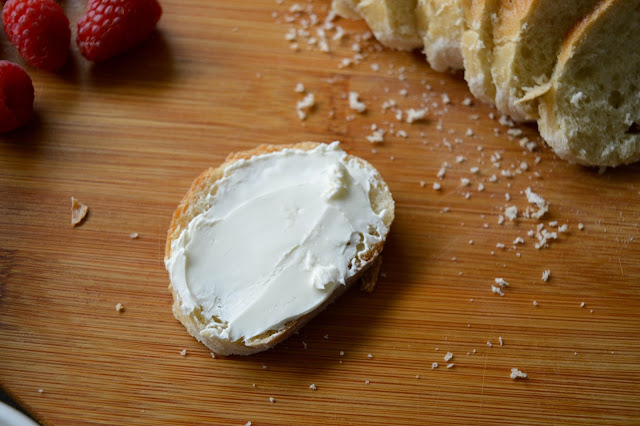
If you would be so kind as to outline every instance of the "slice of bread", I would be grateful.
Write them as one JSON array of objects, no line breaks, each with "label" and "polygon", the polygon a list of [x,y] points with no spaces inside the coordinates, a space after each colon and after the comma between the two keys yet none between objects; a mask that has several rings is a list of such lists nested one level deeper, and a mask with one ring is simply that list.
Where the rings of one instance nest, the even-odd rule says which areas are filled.
[{"label": "slice of bread", "polygon": [[493,104],[495,99],[495,87],[491,74],[491,70],[493,47],[493,27],[497,19],[497,12],[500,0],[463,0],[463,8],[465,19],[465,30],[463,34],[461,43],[464,66],[464,76],[473,95],[480,100],[489,104]]},{"label": "slice of bread", "polygon": [[547,0],[503,0],[498,10],[498,18],[494,30],[494,44],[492,64],[492,76],[496,89],[495,104],[499,111],[510,116],[517,121],[537,120],[538,110],[535,98],[524,102],[519,102],[531,89],[548,82],[554,67],[561,44],[566,33],[578,20],[592,9],[598,0],[579,0],[569,1]]},{"label": "slice of bread", "polygon": [[332,5],[333,10],[341,16],[352,19],[361,18],[365,20],[376,38],[380,43],[388,47],[400,50],[412,50],[422,45],[422,41],[417,32],[415,14],[416,0],[333,0]]},{"label": "slice of bread", "polygon": [[[394,202],[388,187],[378,172],[368,163],[362,159],[344,154],[337,146],[306,142],[293,145],[264,145],[249,151],[231,154],[220,167],[207,169],[195,180],[173,215],[165,248],[165,262],[171,278],[170,290],[173,295],[173,314],[186,328],[190,334],[218,355],[248,355],[266,350],[289,337],[340,295],[373,264],[381,252],[394,216]],[[229,266],[227,273],[214,269],[211,277],[187,271],[197,262],[211,265],[210,257],[198,260],[197,256],[202,257],[202,250],[196,251],[195,247],[203,247],[208,251],[216,239],[204,233],[228,217],[226,212],[244,209],[252,215],[258,210],[248,207],[246,184],[258,192],[257,196],[248,198],[252,201],[266,199],[274,199],[277,188],[299,187],[306,173],[308,157],[330,149],[337,150],[342,159],[338,163],[343,165],[347,171],[338,182],[355,182],[355,176],[364,181],[361,185],[348,187],[345,194],[342,186],[331,186],[334,181],[328,181],[331,194],[341,194],[339,200],[326,201],[327,210],[339,205],[343,206],[355,197],[370,206],[370,213],[363,212],[360,208],[352,209],[346,217],[353,228],[352,234],[333,239],[331,220],[343,223],[345,219],[327,219],[335,216],[317,213],[319,222],[315,222],[314,209],[307,209],[315,224],[303,234],[293,233],[292,240],[285,243],[282,231],[306,222],[298,218],[305,203],[286,193],[284,199],[298,207],[292,208],[279,204],[272,210],[267,209],[268,204],[259,204],[258,217],[277,218],[276,224],[267,219],[269,227],[250,223],[238,228],[232,226],[228,242],[245,241],[244,245],[228,247],[222,243],[222,254],[234,249],[242,258],[242,247],[246,247],[246,257],[238,266],[243,271],[253,267],[251,263],[261,262],[265,268],[259,280],[239,289],[233,279],[222,282],[221,275],[227,277],[242,276],[241,270]],[[325,289],[319,305],[293,316],[285,316],[280,324],[270,327],[265,308],[252,313],[252,322],[266,329],[258,334],[239,338],[225,338],[225,333],[230,336],[235,323],[231,319],[218,316],[209,309],[221,308],[227,294],[221,294],[223,288],[233,295],[241,311],[255,307],[253,297],[262,302],[265,289],[262,278],[276,276],[286,268],[282,264],[282,258],[273,264],[264,261],[265,255],[246,244],[258,244],[265,253],[283,253],[285,257],[295,252],[314,232],[323,243],[335,248],[336,253],[330,250],[349,273],[337,279],[321,270],[315,283],[303,282],[299,284],[313,289]],[[285,294],[269,294],[269,302],[274,311],[296,299],[297,280],[288,280]],[[292,258],[290,265],[303,271],[320,264],[321,255],[311,262],[306,259],[318,247],[314,242],[301,263],[296,262],[297,257]],[[303,169],[290,185],[285,177],[292,165]],[[262,231],[250,234],[253,242],[242,238],[251,226],[270,231],[265,233],[277,238],[266,237]],[[275,167],[273,162],[277,155],[288,156],[284,166]],[[365,229],[358,228],[362,218],[376,217],[375,223],[361,224]],[[206,294],[206,299],[191,300],[192,287],[199,295]],[[225,266],[235,264],[224,256],[216,260]],[[323,167],[313,178],[324,182],[325,175]],[[355,253],[354,258],[344,259],[345,253]],[[186,255],[187,244],[193,244],[190,254]],[[197,287],[197,280],[206,282],[205,287]],[[199,228],[197,223],[203,223],[211,228]],[[316,200],[315,192],[311,192],[309,200]],[[238,293],[247,287],[250,293]],[[310,194],[305,185],[303,194]],[[294,238],[299,242],[290,246]],[[316,197],[327,197],[325,192]],[[235,204],[229,204],[230,196]],[[341,246],[337,242],[348,241]],[[174,261],[182,255],[182,261]],[[287,225],[280,229],[281,222]],[[274,181],[279,183],[273,189]]]},{"label": "slice of bread", "polygon": [[575,26],[565,39],[549,84],[538,99],[540,117],[538,124],[542,136],[560,157],[583,165],[602,166],[614,166],[631,163],[640,160],[640,0],[605,0],[591,13]]},{"label": "slice of bread", "polygon": [[428,62],[433,69],[440,72],[462,69],[463,65],[461,41],[464,30],[464,17],[462,5],[462,0],[418,0],[415,13],[417,21],[418,32],[423,39],[424,51]]},{"label": "slice of bread", "polygon": [[358,20],[362,18],[357,10],[357,6],[360,0],[332,0],[331,8],[335,12],[340,16],[347,19]]}]

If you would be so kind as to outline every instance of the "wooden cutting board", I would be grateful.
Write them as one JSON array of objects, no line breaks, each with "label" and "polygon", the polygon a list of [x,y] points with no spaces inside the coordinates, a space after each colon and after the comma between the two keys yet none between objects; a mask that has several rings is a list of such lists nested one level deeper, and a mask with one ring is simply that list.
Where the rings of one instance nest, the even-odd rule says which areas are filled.
[{"label": "wooden cutting board", "polygon": [[[495,423],[640,423],[640,165],[624,167],[602,173],[560,161],[541,141],[534,126],[504,127],[493,109],[464,99],[470,96],[462,76],[431,72],[420,53],[391,52],[366,39],[364,23],[334,20],[348,35],[334,41],[335,27],[325,30],[331,52],[325,53],[309,41],[326,17],[329,1],[299,2],[305,12],[288,12],[294,3],[269,0],[165,1],[159,29],[141,48],[105,64],[89,65],[72,46],[72,61],[57,75],[27,67],[36,87],[36,117],[28,127],[0,137],[0,386],[43,424],[196,424]],[[290,143],[304,140],[341,141],[345,149],[370,161],[385,176],[396,201],[396,218],[384,252],[383,274],[373,295],[351,290],[295,336],[271,351],[249,357],[212,358],[208,350],[189,336],[172,315],[163,258],[165,235],[171,214],[192,181],[203,169],[221,163],[228,153],[266,143]],[[521,216],[530,205],[524,192],[527,187],[550,202],[548,213],[539,220]],[[88,220],[73,230],[69,225],[71,195],[90,206]],[[299,81],[315,96],[315,106],[301,122],[295,106],[305,95],[293,90]],[[410,124],[396,120],[396,111],[428,106],[427,119]],[[545,248],[535,249],[538,224],[558,236]],[[363,115],[350,109],[345,95],[355,90],[368,109]],[[62,2],[73,23],[84,12],[81,1]],[[384,143],[373,145],[367,140],[373,124],[386,131]],[[508,206],[518,207],[518,219],[498,224]],[[491,292],[497,277],[510,282],[502,297]],[[4,57],[22,63],[5,40],[0,49]],[[524,136],[539,145],[532,153],[519,143]],[[528,379],[511,380],[511,367],[527,373]],[[363,57],[344,67],[343,60],[354,57],[359,46]],[[299,49],[284,36],[294,28]],[[398,106],[383,111],[383,104],[392,98]],[[444,177],[436,177],[446,161]],[[309,7],[319,20],[314,26]]]}]

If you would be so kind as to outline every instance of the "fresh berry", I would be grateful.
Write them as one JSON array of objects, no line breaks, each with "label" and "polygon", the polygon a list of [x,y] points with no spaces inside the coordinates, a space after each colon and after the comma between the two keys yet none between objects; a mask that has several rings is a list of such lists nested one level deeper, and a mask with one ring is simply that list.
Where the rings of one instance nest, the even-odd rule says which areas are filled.
[{"label": "fresh berry", "polygon": [[28,63],[38,68],[48,71],[55,71],[64,65],[68,56],[71,33],[68,20],[61,7],[54,0],[10,0],[5,3],[2,12],[2,17],[5,31],[10,41]]},{"label": "fresh berry", "polygon": [[157,0],[89,0],[86,14],[78,22],[77,43],[82,54],[88,59],[94,61],[103,61],[119,54],[137,45],[148,37],[155,27],[162,13],[162,9]]},{"label": "fresh berry", "polygon": [[32,114],[34,98],[34,90],[31,79],[25,71],[17,64],[8,61],[0,60],[0,132],[7,132],[23,125],[28,122]]}]

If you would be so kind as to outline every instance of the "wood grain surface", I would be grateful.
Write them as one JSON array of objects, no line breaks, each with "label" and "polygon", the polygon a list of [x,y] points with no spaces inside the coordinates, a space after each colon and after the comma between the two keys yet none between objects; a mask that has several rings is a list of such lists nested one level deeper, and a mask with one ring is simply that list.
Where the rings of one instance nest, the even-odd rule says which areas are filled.
[{"label": "wood grain surface", "polygon": [[[284,38],[289,29],[303,30],[307,19],[311,37],[323,24],[330,1],[299,2],[304,12],[289,12],[294,2],[267,0],[165,1],[158,31],[140,48],[100,66],[85,62],[72,45],[72,59],[59,74],[47,74],[26,66],[36,87],[36,117],[28,127],[0,137],[0,386],[42,424],[279,424],[640,423],[640,165],[599,172],[560,161],[540,140],[534,126],[520,126],[523,136],[500,124],[492,109],[477,102],[465,106],[469,93],[461,76],[432,72],[421,54],[389,51],[366,39],[364,23],[334,20],[348,34],[334,41],[335,27],[325,30],[332,52],[324,53],[302,31],[297,34],[298,51]],[[341,141],[345,149],[370,161],[384,176],[396,200],[396,218],[384,252],[383,274],[373,295],[352,289],[299,333],[271,351],[248,357],[214,358],[172,317],[162,254],[170,216],[193,179],[206,167],[221,163],[228,153],[262,144],[305,141]],[[427,119],[413,124],[397,121],[393,109],[383,111],[382,104],[393,98],[401,109],[428,107]],[[528,187],[549,201],[549,211],[540,221],[521,216],[529,205],[523,191]],[[558,232],[552,221],[569,228],[539,251],[528,232],[543,223],[546,230]],[[71,195],[90,206],[88,219],[74,230],[69,226]],[[293,90],[299,81],[317,102],[304,122],[297,118],[296,104],[304,95]],[[362,115],[348,108],[347,91],[356,91],[369,110]],[[83,1],[62,2],[73,23],[83,12]],[[367,141],[373,124],[387,131],[384,143],[374,145]],[[2,35],[1,57],[23,63]],[[518,207],[519,218],[499,224],[499,217],[509,205]],[[491,292],[497,276],[511,283],[502,297]],[[339,66],[343,58],[354,58],[357,42],[364,56],[349,66]],[[533,153],[519,146],[524,135],[539,144]],[[511,380],[511,367],[529,374],[526,380]],[[442,180],[436,177],[445,162],[449,165]],[[541,279],[544,270],[552,271],[547,283]],[[443,357],[453,352],[450,369]],[[314,26],[309,7],[319,20]]]}]

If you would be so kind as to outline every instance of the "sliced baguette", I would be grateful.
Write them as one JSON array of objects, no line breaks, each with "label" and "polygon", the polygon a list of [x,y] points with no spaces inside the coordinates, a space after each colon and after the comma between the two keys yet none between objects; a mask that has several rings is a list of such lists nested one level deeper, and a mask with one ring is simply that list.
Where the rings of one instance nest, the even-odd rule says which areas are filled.
[{"label": "sliced baguette", "polygon": [[538,124],[541,135],[560,157],[583,165],[600,166],[615,166],[640,161],[640,0],[605,0],[591,13],[575,26],[565,39],[554,71],[549,83],[538,99],[540,117]]},{"label": "sliced baguette", "polygon": [[[239,339],[234,341],[220,338],[206,331],[206,327],[213,321],[209,318],[205,318],[200,309],[185,313],[181,307],[182,299],[172,282],[169,286],[174,302],[172,308],[174,316],[184,325],[189,333],[215,353],[221,355],[249,355],[269,349],[289,337],[343,293],[348,287],[359,279],[376,260],[382,250],[387,234],[381,236],[381,242],[370,247],[365,251],[360,251],[351,261],[356,267],[356,273],[346,280],[346,285],[336,285],[333,291],[323,303],[312,311],[291,320],[284,324],[281,328],[270,330],[249,339]],[[287,149],[310,151],[317,147],[319,143],[305,142],[293,145],[263,145],[253,150],[231,154],[222,165],[216,168],[211,168],[202,173],[194,182],[174,213],[169,229],[165,250],[165,264],[172,256],[172,242],[177,239],[195,217],[207,210],[215,208],[215,204],[211,205],[208,196],[216,196],[219,183],[225,176],[227,168],[242,160]],[[388,187],[378,172],[367,162],[357,157],[347,156],[345,161],[353,162],[371,174],[369,198],[373,212],[381,216],[387,232],[394,218],[394,202]],[[375,275],[369,273],[369,280]],[[372,285],[368,282],[367,287]]]},{"label": "sliced baguette", "polygon": [[495,99],[495,87],[491,74],[491,70],[493,47],[493,27],[497,19],[497,12],[500,0],[463,0],[463,7],[465,19],[465,30],[462,36],[461,46],[464,65],[464,76],[473,95],[480,100],[489,104],[493,104]]},{"label": "sliced baguette", "polygon": [[331,9],[340,16],[347,19],[358,20],[362,19],[362,18],[357,10],[357,6],[360,0],[332,0]]},{"label": "sliced baguette", "polygon": [[425,54],[428,62],[433,69],[440,72],[462,69],[463,63],[461,45],[461,40],[464,29],[464,17],[462,5],[462,0],[418,0],[415,13],[417,21],[418,32],[422,38]]},{"label": "sliced baguette", "polygon": [[551,76],[563,38],[572,25],[592,9],[598,0],[581,0],[569,1],[547,0],[503,0],[498,10],[498,18],[494,29],[494,45],[492,63],[492,76],[496,89],[495,103],[498,110],[518,121],[536,120],[538,115],[536,98],[521,101],[528,91],[547,82]]},{"label": "sliced baguette", "polygon": [[333,10],[344,18],[356,19],[360,18],[365,20],[376,38],[380,43],[388,47],[400,50],[412,50],[422,45],[422,41],[418,35],[416,27],[415,12],[416,0],[333,0],[332,5]]}]

